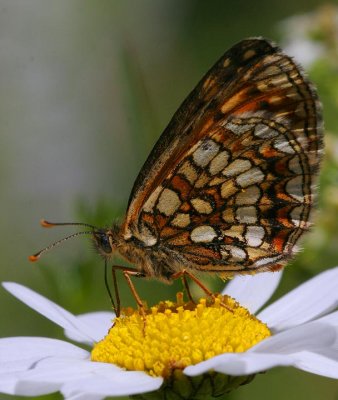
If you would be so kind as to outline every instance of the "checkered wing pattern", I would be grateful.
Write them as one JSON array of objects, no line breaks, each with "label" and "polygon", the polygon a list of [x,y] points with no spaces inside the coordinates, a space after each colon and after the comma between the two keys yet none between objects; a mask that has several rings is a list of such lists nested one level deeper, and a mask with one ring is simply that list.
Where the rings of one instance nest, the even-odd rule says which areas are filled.
[{"label": "checkered wing pattern", "polygon": [[315,180],[319,167],[323,147],[321,109],[314,89],[295,62],[276,46],[265,40],[257,38],[242,41],[229,50],[208,72],[180,107],[158,141],[136,180],[130,199],[127,215],[122,230],[125,239],[154,252],[165,254],[175,262],[181,262],[193,269],[217,272],[224,275],[278,269],[295,253],[297,241],[310,226],[309,218],[314,200]]}]

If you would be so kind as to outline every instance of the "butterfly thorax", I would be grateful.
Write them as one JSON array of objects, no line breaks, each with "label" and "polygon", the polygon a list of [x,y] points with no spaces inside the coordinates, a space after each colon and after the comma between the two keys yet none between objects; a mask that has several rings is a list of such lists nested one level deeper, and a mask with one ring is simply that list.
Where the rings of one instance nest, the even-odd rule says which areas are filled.
[{"label": "butterfly thorax", "polygon": [[117,254],[133,265],[138,271],[148,277],[152,277],[166,282],[170,282],[170,276],[178,270],[180,267],[159,248],[158,249],[150,248],[146,246],[134,236],[127,240],[124,238],[119,225],[114,225],[107,229],[101,229],[94,232],[93,237],[95,246],[100,254],[106,259],[111,259],[113,255]]}]

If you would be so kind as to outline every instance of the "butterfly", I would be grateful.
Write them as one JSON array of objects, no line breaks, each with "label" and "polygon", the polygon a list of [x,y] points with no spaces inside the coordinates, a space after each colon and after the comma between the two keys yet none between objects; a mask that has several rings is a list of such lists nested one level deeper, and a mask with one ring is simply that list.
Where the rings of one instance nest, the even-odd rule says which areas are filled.
[{"label": "butterfly", "polygon": [[[311,226],[310,217],[316,193],[316,182],[323,151],[323,128],[321,108],[316,91],[299,66],[276,45],[263,38],[250,38],[241,41],[226,52],[206,74],[183,102],[158,140],[140,171],[131,192],[125,217],[122,224],[100,229],[87,224],[92,235],[98,250],[106,260],[117,253],[136,268],[120,267],[128,278],[132,274],[169,282],[183,272],[194,278],[197,273],[213,273],[225,278],[238,274],[251,274],[263,271],[275,271],[283,267],[298,250],[297,242]],[[33,261],[40,256],[40,252],[30,257]],[[44,221],[44,227],[57,225]]]}]

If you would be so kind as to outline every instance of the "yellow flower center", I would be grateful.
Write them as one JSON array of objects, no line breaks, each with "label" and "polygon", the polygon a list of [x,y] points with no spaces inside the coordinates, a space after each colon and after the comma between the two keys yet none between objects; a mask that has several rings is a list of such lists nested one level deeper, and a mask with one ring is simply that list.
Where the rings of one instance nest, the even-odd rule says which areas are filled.
[{"label": "yellow flower center", "polygon": [[243,352],[271,335],[269,329],[246,309],[240,306],[236,301],[229,297],[220,295],[213,299],[201,298],[198,304],[190,302],[184,303],[182,293],[177,293],[177,303],[168,301],[162,302],[146,311],[144,316],[139,311],[128,308],[124,310],[123,314],[115,320],[114,324],[105,338],[94,346],[91,355],[93,361],[113,363],[128,370],[134,370],[144,371],[153,376],[170,377],[174,371],[178,369],[182,370],[187,366],[195,364],[220,354],[228,352]]}]

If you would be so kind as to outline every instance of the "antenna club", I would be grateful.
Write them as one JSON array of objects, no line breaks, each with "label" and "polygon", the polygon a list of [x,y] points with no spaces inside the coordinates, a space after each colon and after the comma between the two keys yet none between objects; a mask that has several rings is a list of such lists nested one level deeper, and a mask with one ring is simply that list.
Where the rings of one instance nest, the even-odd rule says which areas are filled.
[{"label": "antenna club", "polygon": [[[64,242],[69,239],[76,237],[80,235],[93,235],[93,231],[92,230],[90,231],[84,231],[75,233],[64,238],[53,243],[46,247],[42,249],[38,252],[28,257],[31,262],[34,262],[38,260],[42,254],[50,250]],[[49,224],[47,221],[47,227],[49,227],[48,224]]]},{"label": "antenna club", "polygon": [[49,222],[44,219],[41,219],[40,221],[40,225],[45,228],[50,228],[55,226],[55,224]]},{"label": "antenna club", "polygon": [[31,255],[28,257],[29,261],[34,262],[36,262],[39,258],[41,256],[37,255]]}]

